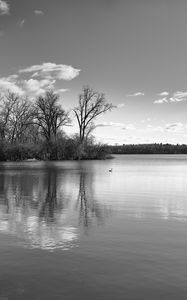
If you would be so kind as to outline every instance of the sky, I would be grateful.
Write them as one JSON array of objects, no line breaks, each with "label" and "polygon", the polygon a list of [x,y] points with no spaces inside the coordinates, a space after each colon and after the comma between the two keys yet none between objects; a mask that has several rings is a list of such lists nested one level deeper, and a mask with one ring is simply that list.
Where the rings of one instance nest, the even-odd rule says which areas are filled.
[{"label": "sky", "polygon": [[33,99],[37,97],[46,90],[52,88],[59,93],[61,106],[69,112],[73,120],[72,125],[64,129],[69,135],[78,131],[76,122],[71,110],[78,104],[78,96],[82,90],[83,86],[88,85],[95,90],[104,93],[108,102],[113,103],[116,107],[111,111],[99,117],[95,122],[97,126],[93,133],[97,141],[112,144],[151,143],[187,143],[187,77],[186,73],[187,61],[187,0],[181,0],[52,0],[0,0],[0,91],[10,90],[23,96],[27,94]]}]

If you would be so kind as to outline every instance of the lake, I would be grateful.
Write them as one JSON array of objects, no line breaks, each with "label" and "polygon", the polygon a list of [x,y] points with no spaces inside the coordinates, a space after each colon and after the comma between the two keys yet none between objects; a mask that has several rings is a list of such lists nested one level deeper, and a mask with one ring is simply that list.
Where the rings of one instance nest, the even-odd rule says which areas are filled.
[{"label": "lake", "polygon": [[0,163],[0,300],[35,299],[39,300],[58,299],[118,300],[122,299],[145,300],[186,299],[187,291],[187,155],[116,155],[114,159],[102,161],[24,162],[12,162]]}]

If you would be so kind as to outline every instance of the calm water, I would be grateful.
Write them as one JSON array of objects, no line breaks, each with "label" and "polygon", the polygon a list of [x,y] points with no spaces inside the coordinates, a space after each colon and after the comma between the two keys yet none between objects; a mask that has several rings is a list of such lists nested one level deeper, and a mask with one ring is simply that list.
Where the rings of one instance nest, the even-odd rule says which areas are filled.
[{"label": "calm water", "polygon": [[[16,299],[66,299],[110,300],[129,299],[137,300],[168,299],[186,299],[187,291],[187,156],[178,155],[166,156],[130,156],[116,156],[114,160],[102,161],[68,162],[48,162],[0,163],[0,300]],[[113,167],[113,172],[107,171]]]}]

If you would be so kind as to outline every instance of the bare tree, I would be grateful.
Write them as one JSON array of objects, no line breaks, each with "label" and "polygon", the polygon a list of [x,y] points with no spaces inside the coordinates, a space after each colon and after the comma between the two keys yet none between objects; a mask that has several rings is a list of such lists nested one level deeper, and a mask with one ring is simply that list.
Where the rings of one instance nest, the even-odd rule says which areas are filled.
[{"label": "bare tree", "polygon": [[21,97],[17,94],[8,92],[1,100],[2,104],[0,114],[0,119],[1,139],[3,140],[6,138],[10,143],[14,143],[18,141],[21,142],[28,125],[31,121],[31,104],[28,100],[28,99]]},{"label": "bare tree", "polygon": [[58,103],[59,97],[57,94],[52,91],[47,91],[44,96],[40,96],[37,100],[35,105],[34,114],[33,112],[34,118],[34,123],[38,125],[41,129],[41,131],[47,142],[51,142],[56,141],[57,134],[61,127],[70,123],[70,120],[68,116],[68,112],[67,114]]},{"label": "bare tree", "polygon": [[79,129],[80,151],[82,151],[84,144],[88,137],[91,132],[92,131],[93,131],[95,127],[94,122],[97,117],[102,114],[106,112],[111,110],[114,106],[110,103],[107,103],[106,99],[104,94],[95,91],[91,88],[87,86],[83,88],[83,92],[79,96],[79,102],[78,106],[73,109],[74,112],[78,123]]},{"label": "bare tree", "polygon": [[10,118],[10,116],[12,112],[13,107],[15,104],[18,98],[16,95],[9,92],[8,93],[5,97],[5,95],[1,96],[0,103],[0,128],[1,140],[4,140],[8,131],[9,131],[8,125]]}]

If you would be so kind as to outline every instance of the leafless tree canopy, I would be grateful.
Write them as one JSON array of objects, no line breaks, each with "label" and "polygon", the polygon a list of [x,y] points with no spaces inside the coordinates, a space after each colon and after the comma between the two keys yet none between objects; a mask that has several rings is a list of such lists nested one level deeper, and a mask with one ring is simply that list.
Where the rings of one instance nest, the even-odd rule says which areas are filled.
[{"label": "leafless tree canopy", "polygon": [[102,93],[97,92],[87,86],[83,88],[83,93],[79,95],[79,102],[78,106],[74,108],[74,112],[78,123],[79,129],[79,133],[80,143],[83,143],[88,136],[91,131],[95,128],[94,124],[94,120],[100,115],[106,112],[111,110],[114,106],[110,103],[107,103],[106,98],[105,100],[105,95]]},{"label": "leafless tree canopy", "polygon": [[36,102],[35,107],[33,114],[34,118],[34,123],[40,127],[42,132],[48,142],[49,141],[56,140],[56,138],[58,131],[62,126],[66,125],[71,122],[70,121],[68,115],[62,108],[58,103],[59,98],[57,94],[52,91],[47,91],[44,97],[40,96]]},{"label": "leafless tree canopy", "polygon": [[20,142],[24,139],[24,135],[27,129],[28,124],[30,123],[32,118],[31,115],[31,103],[25,98],[19,96],[13,93],[8,92],[5,96],[1,98],[0,120],[0,127],[1,139],[4,140],[5,138],[11,143]]}]

